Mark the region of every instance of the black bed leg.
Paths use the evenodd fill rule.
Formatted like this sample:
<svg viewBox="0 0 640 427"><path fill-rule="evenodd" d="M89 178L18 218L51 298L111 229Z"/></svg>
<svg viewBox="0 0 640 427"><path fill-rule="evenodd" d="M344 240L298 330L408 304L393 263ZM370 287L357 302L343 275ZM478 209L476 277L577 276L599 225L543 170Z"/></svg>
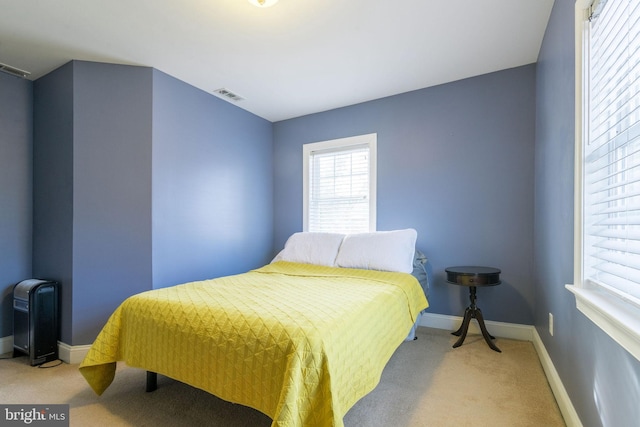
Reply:
<svg viewBox="0 0 640 427"><path fill-rule="evenodd" d="M153 372L147 371L146 380L146 392L152 392L156 390L157 388L157 373Z"/></svg>

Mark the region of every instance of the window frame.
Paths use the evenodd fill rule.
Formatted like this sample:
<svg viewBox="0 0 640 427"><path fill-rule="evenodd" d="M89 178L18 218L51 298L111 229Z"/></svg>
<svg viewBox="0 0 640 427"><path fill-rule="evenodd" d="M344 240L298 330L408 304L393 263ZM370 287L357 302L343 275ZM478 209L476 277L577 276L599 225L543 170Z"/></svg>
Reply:
<svg viewBox="0 0 640 427"><path fill-rule="evenodd" d="M584 229L583 224L583 138L585 134L584 105L588 90L586 85L587 71L584 66L584 45L585 25L588 21L588 9L595 2L592 0L577 0L575 4L575 114L574 203L574 273L573 284L564 285L575 297L577 309L581 312L638 360L640 360L640 308L618 296L591 282L587 282L583 276L583 261L584 257L583 242Z"/></svg>
<svg viewBox="0 0 640 427"><path fill-rule="evenodd" d="M368 228L370 232L376 231L377 218L376 211L377 202L376 198L377 182L377 133L367 134L330 140L303 144L303 231L309 231L310 183L311 185L309 174L310 170L309 161L312 152L331 150L347 149L357 145L367 145L369 149L369 226Z"/></svg>

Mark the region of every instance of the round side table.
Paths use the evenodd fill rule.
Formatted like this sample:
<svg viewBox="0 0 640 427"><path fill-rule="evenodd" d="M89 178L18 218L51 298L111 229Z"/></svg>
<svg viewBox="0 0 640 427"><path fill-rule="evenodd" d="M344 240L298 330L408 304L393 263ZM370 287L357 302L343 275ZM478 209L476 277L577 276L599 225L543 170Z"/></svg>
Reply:
<svg viewBox="0 0 640 427"><path fill-rule="evenodd" d="M459 266L444 269L447 275L447 282L452 284L469 287L470 297L470 304L465 310L463 321L459 329L451 333L460 337L453 346L455 348L461 346L466 337L471 318L476 318L483 336L490 348L498 352L502 351L491 341L496 338L489 334L485 326L481 310L476 306L476 288L481 287L498 285L501 283L500 276L501 270L491 267L469 266Z"/></svg>

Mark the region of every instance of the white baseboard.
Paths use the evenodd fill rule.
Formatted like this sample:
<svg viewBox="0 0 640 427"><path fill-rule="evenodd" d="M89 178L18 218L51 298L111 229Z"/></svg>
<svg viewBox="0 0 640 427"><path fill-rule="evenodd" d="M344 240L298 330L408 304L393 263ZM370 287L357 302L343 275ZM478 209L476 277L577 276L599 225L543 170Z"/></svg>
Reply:
<svg viewBox="0 0 640 427"><path fill-rule="evenodd" d="M91 345L87 345L71 346L67 344L62 342L58 342L58 346L59 358L66 363L73 364L80 364L90 349Z"/></svg>
<svg viewBox="0 0 640 427"><path fill-rule="evenodd" d="M567 392L539 335L535 327L531 325L527 325L515 324L491 321L485 321L485 325L491 334L498 337L527 341L531 341L533 343L546 376L564 419L567 427L582 427L582 424ZM454 331L461 325L462 317L428 313L424 313L419 321L421 326ZM469 328L469 333L480 334L481 332L476 322L471 322Z"/></svg>
<svg viewBox="0 0 640 427"><path fill-rule="evenodd" d="M59 359L66 363L73 364L78 364L82 361L92 345L71 346L65 343L58 341L58 355ZM8 336L0 338L0 354L8 353L13 351L13 336Z"/></svg>
<svg viewBox="0 0 640 427"><path fill-rule="evenodd" d="M529 341L533 341L533 332L535 329L533 326L492 321L485 321L485 324L490 334L500 337L519 340ZM459 328L463 317L428 313L424 313L419 321L421 326L454 331ZM469 326L468 332L472 334L480 334L481 332L477 322L471 322Z"/></svg>
<svg viewBox="0 0 640 427"><path fill-rule="evenodd" d="M553 392L566 424L569 427L583 427L580 419L560 378L546 349L535 327L533 330L533 342L549 383Z"/></svg>
<svg viewBox="0 0 640 427"><path fill-rule="evenodd" d="M505 338L515 339L529 341L533 340L532 331L536 329L532 326L490 321L485 321L486 325L493 335ZM424 313L420 320L420 325L439 329L456 330L462 321L461 317L428 313ZM74 364L80 363L84 358L92 345L72 346L59 341L59 358L67 363ZM476 322L472 322L469 327L469 333L476 334L481 334L480 330Z"/></svg>
<svg viewBox="0 0 640 427"><path fill-rule="evenodd" d="M4 337L0 338L0 354L8 353L9 352L13 351L13 336L6 336L8 337Z"/></svg>

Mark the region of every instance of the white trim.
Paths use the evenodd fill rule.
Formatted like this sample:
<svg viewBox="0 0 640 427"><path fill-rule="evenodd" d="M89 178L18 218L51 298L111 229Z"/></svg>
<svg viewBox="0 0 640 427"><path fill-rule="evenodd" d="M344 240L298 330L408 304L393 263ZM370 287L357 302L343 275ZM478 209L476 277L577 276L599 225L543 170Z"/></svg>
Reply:
<svg viewBox="0 0 640 427"><path fill-rule="evenodd" d="M492 321L484 321L487 327L492 335L510 339L528 341L532 341L534 337L533 333L535 329L533 326ZM429 327L438 329L453 330L457 329L462 321L462 317L429 313L424 313L421 317L420 322L420 326ZM92 345L71 346L62 342L58 342L59 350L59 358L67 363L76 364L82 362ZM471 322L469 328L469 333L474 334L481 334L476 322Z"/></svg>
<svg viewBox="0 0 640 427"><path fill-rule="evenodd" d="M377 217L376 209L377 205L377 133L368 134L323 141L303 144L303 231L308 231L309 187L309 157L311 153L315 151L326 150L342 147L348 147L354 145L362 145L367 144L369 147L369 183L369 231L376 231Z"/></svg>
<svg viewBox="0 0 640 427"><path fill-rule="evenodd" d="M633 356L640 361L640 311L637 307L598 289L589 289L572 285L565 285L567 289L575 295L577 309L586 316Z"/></svg>
<svg viewBox="0 0 640 427"><path fill-rule="evenodd" d="M65 343L58 341L58 358L66 363L73 364L79 364L85 357L92 345L71 346ZM13 336L9 336L0 338L0 354L8 353L13 351Z"/></svg>
<svg viewBox="0 0 640 427"><path fill-rule="evenodd" d="M73 364L78 364L82 362L92 345L71 346L65 343L58 341L58 347L59 359L66 363Z"/></svg>
<svg viewBox="0 0 640 427"><path fill-rule="evenodd" d="M522 340L527 341L532 341L533 337L532 332L535 328L531 325L527 325L490 321L485 321L486 327L492 335L510 339ZM449 330L456 330L460 325L463 319L462 317L429 313L424 313L420 320L420 326ZM480 334L481 332L477 322L471 322L469 326L468 332L472 334Z"/></svg>
<svg viewBox="0 0 640 427"><path fill-rule="evenodd" d="M528 341L532 341L535 329L532 325L527 325L490 321L484 321L487 327L492 335L504 338ZM419 325L436 329L453 330L457 329L460 325L463 319L462 317L429 313L424 313L421 317ZM62 342L58 342L59 350L59 358L65 362L73 364L80 363L84 358L92 345L70 346ZM476 322L471 322L468 331L471 334L480 334L481 332Z"/></svg>
<svg viewBox="0 0 640 427"><path fill-rule="evenodd" d="M574 205L574 283L564 286L575 295L577 309L637 359L640 360L640 309L632 304L601 289L593 287L587 287L582 276L583 250L582 191L583 169L583 100L586 90L584 86L584 72L583 55L585 54L583 41L585 20L593 0L577 0L575 4L575 110Z"/></svg>
<svg viewBox="0 0 640 427"><path fill-rule="evenodd" d="M8 353L13 351L13 335L9 336L0 338L0 354Z"/></svg>
<svg viewBox="0 0 640 427"><path fill-rule="evenodd" d="M574 165L574 283L582 283L582 261L583 257L582 238L583 234L582 223L582 190L583 168L582 148L583 142L583 94L584 90L583 83L583 46L584 24L586 10L590 7L592 0L577 0L575 4L575 23L574 27L575 35L575 106L574 110L575 116Z"/></svg>
<svg viewBox="0 0 640 427"><path fill-rule="evenodd" d="M564 386L560 377L537 331L537 329L533 328L533 344L538 354L539 359L563 417L565 422L568 427L581 427L582 424L578 415Z"/></svg>

